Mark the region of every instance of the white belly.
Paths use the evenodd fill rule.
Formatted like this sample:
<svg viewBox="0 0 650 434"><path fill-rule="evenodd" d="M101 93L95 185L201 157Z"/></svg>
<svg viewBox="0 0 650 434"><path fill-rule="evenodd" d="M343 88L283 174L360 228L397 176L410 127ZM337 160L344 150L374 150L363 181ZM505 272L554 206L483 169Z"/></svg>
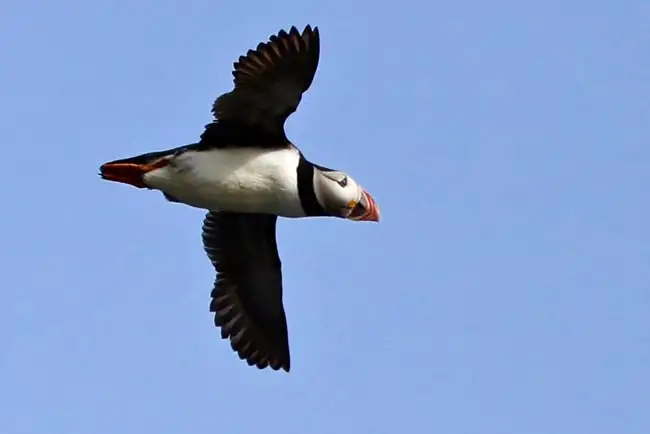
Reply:
<svg viewBox="0 0 650 434"><path fill-rule="evenodd" d="M170 165L147 173L144 179L146 184L152 188L164 191L187 205L209 210L261 213L270 213L286 217L299 217L304 215L297 192L297 175L296 170L299 160L299 153L292 149L286 149L262 152L258 149L229 148L206 151L186 151L175 158Z"/></svg>

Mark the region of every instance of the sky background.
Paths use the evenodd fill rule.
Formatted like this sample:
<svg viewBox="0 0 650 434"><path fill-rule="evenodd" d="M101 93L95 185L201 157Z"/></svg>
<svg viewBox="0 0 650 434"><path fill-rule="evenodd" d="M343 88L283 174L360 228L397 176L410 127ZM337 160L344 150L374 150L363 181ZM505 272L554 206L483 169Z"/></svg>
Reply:
<svg viewBox="0 0 650 434"><path fill-rule="evenodd" d="M1 0L0 5L0 181L1 213L0 430L3 434L240 433L633 434L650 433L650 145L650 3L645 0L597 1L492 1L308 2L124 0ZM214 272L201 246L202 211L166 202L160 194L100 180L97 167L105 161L194 142L211 119L210 108L215 96L232 88L231 66L238 56L281 29L311 23L321 29L321 63L312 87L287 126L289 136L314 162L348 171L373 194L381 207L383 222L374 224L325 219L281 221L278 228L292 356L291 374L250 368L221 339L208 309Z"/></svg>

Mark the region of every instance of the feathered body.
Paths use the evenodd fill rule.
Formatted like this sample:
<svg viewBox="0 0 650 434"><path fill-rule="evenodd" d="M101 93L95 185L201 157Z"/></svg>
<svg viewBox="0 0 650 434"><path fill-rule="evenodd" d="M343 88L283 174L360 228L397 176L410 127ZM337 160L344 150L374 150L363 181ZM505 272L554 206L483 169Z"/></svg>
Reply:
<svg viewBox="0 0 650 434"><path fill-rule="evenodd" d="M234 65L234 89L218 97L213 106L214 121L206 127L198 142L180 147L112 161L101 165L100 172L104 179L160 191L168 200L207 210L203 225L204 250L218 272L211 295L210 309L223 338L228 339L240 358L257 367L290 370L290 357L286 319L282 299L282 275L275 230L278 217L294 218L324 216L344 218L357 221L379 221L379 210L373 198L347 174L312 163L287 138L283 127L287 117L297 109L303 94L311 85L319 61L320 41L318 29L307 26L301 34L294 26L289 32L281 31L240 58Z"/></svg>

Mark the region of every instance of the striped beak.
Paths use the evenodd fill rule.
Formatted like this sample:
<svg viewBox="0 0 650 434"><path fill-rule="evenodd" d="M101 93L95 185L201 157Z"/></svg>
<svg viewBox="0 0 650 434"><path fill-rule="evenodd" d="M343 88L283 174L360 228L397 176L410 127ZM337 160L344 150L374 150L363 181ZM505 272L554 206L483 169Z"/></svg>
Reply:
<svg viewBox="0 0 650 434"><path fill-rule="evenodd" d="M355 221L363 221L380 222L380 213L379 208L372 196L364 190L362 193L361 198L352 211L348 217L348 219Z"/></svg>

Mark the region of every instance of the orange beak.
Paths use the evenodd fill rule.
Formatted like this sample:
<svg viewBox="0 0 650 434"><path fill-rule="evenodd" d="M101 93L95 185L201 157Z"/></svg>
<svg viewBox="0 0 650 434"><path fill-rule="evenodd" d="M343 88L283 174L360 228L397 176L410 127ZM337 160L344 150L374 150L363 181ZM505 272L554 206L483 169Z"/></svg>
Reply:
<svg viewBox="0 0 650 434"><path fill-rule="evenodd" d="M380 213L379 208L377 204L371 195L364 190L362 193L361 199L359 201L353 209L348 218L355 221L363 221L380 222Z"/></svg>

